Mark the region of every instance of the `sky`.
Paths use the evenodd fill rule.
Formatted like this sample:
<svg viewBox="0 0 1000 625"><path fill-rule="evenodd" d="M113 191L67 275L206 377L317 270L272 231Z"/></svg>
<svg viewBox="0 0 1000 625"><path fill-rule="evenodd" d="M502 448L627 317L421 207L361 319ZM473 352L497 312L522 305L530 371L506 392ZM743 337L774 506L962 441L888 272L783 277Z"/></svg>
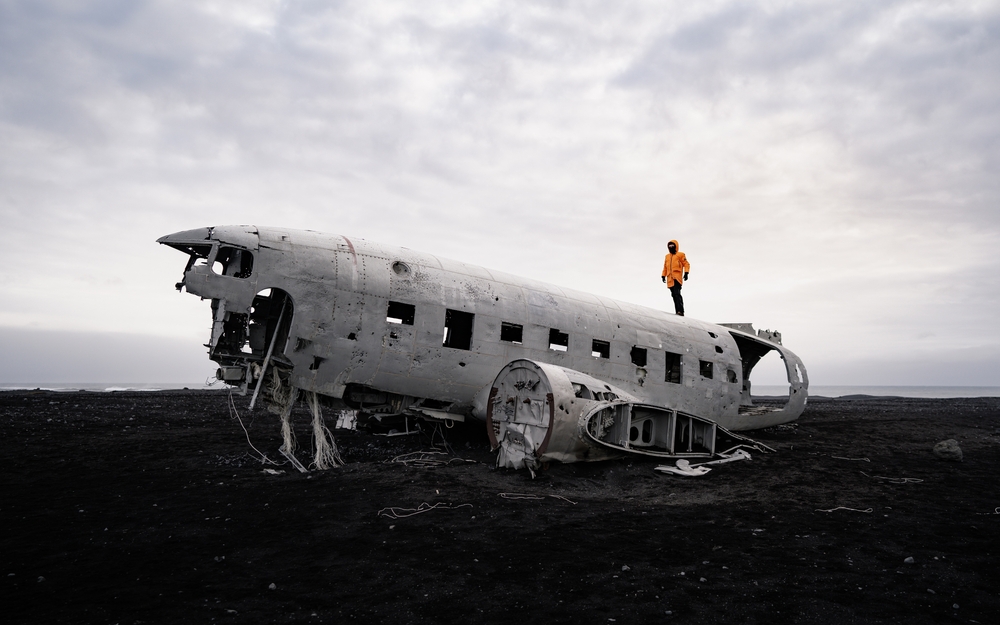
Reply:
<svg viewBox="0 0 1000 625"><path fill-rule="evenodd" d="M0 0L0 382L200 381L215 371L205 352L211 317L209 303L174 290L187 257L154 241L162 235L203 226L237 224L312 229L396 245L672 312L670 297L659 278L666 241L676 238L693 266L683 291L688 316L712 322L746 322L782 332L785 345L804 359L812 385L1000 385L1000 2L649 2L611 1L495 2L293 1Z"/></svg>

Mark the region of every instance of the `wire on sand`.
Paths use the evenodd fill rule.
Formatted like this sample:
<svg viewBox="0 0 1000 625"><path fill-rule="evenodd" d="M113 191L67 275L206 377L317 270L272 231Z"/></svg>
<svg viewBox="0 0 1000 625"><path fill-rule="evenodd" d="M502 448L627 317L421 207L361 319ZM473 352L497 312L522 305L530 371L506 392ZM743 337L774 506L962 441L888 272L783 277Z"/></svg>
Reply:
<svg viewBox="0 0 1000 625"><path fill-rule="evenodd" d="M278 463L270 460L267 456L258 450L252 443L247 430L236 408L231 388L229 391L229 402L228 406L231 419L234 415L244 431L249 446L260 456L257 459L263 464L270 464L277 465Z"/></svg>
<svg viewBox="0 0 1000 625"><path fill-rule="evenodd" d="M449 502L439 502L433 505L423 502L416 509L396 507L389 507L381 509L376 516L392 519L397 519L410 517L425 513L435 509L442 510L454 510L465 507L472 507L472 504L467 503L454 505Z"/></svg>
<svg viewBox="0 0 1000 625"><path fill-rule="evenodd" d="M577 502L572 501L565 497L560 495L550 494L545 496L532 494L518 493L509 493L503 492L498 494L501 498L513 500L542 500L548 497L559 499L569 503L573 505L577 505Z"/></svg>
<svg viewBox="0 0 1000 625"><path fill-rule="evenodd" d="M861 473L867 477L888 481L890 483L897 484L916 483L920 483L924 481L924 479L904 477L888 477L884 476L870 475L862 471Z"/></svg>
<svg viewBox="0 0 1000 625"><path fill-rule="evenodd" d="M417 451L399 455L388 462L393 463L397 463L412 467L425 468L449 466L455 464L476 463L475 460L452 457L446 452L434 451Z"/></svg>
<svg viewBox="0 0 1000 625"><path fill-rule="evenodd" d="M869 462L870 464L871 460L870 459L866 457L862 458L852 458L835 456L831 456L831 458L850 461L862 461Z"/></svg>
<svg viewBox="0 0 1000 625"><path fill-rule="evenodd" d="M872 513L874 509L870 508L863 510L846 507L839 507L825 510L819 509L815 511L828 513L833 512L839 510L844 510L857 512L864 513Z"/></svg>

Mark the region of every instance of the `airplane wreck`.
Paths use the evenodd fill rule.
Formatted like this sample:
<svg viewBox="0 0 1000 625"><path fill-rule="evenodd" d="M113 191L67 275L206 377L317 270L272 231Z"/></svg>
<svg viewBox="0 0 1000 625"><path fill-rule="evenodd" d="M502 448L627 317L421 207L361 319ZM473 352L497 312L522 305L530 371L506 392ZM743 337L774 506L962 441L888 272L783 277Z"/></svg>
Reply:
<svg viewBox="0 0 1000 625"><path fill-rule="evenodd" d="M793 421L802 413L807 400L808 376L800 358L782 345L779 332L755 331L750 324L715 324L547 284L403 248L317 232L247 226L223 226L173 233L157 240L190 256L177 288L211 301L213 320L208 356L220 365L216 377L283 415L283 428L299 393L305 394L315 417L314 434L325 441L319 406L352 410L376 424L415 418L441 423L474 419L484 422L500 466L533 469L548 461L590 461L633 455L664 458L693 458L714 456L718 437ZM773 350L783 359L790 387L787 404L776 410L752 405L750 374L760 359ZM335 464L335 448L317 448L317 467Z"/></svg>

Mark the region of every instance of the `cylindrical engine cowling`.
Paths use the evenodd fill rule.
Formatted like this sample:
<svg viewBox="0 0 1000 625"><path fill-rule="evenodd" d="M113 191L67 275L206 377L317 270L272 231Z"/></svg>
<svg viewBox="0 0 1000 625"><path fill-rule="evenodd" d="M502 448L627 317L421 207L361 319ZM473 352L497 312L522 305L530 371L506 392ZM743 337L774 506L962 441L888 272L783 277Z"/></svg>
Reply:
<svg viewBox="0 0 1000 625"><path fill-rule="evenodd" d="M488 433L493 449L499 448L498 467L536 469L546 461L570 462L603 460L621 455L589 442L581 433L581 419L590 414L602 402L612 399L636 400L627 393L585 374L555 365L522 359L511 362L500 371L490 391L486 414Z"/></svg>

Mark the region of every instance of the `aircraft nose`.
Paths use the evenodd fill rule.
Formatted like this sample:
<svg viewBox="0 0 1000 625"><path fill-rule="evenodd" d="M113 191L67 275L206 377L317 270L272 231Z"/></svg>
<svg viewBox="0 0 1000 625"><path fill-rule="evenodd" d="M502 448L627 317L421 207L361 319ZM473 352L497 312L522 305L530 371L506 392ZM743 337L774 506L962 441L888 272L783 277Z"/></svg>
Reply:
<svg viewBox="0 0 1000 625"><path fill-rule="evenodd" d="M200 228L178 232L161 237L157 241L158 243L168 245L172 247L178 248L206 242L210 240L212 229L208 227Z"/></svg>

